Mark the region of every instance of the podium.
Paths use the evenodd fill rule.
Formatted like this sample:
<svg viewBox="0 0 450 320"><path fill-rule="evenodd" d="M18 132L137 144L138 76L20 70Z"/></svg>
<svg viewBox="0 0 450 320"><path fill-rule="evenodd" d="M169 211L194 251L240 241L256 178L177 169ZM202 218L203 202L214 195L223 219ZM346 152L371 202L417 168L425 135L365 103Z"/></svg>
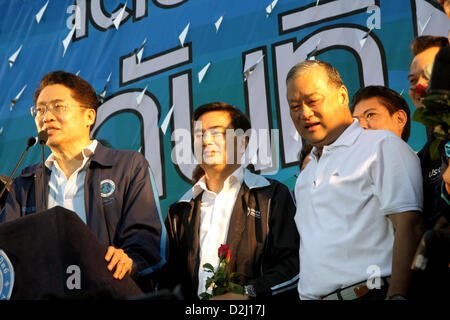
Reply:
<svg viewBox="0 0 450 320"><path fill-rule="evenodd" d="M107 262L104 258L107 249L81 219L73 212L61 207L55 207L40 213L31 214L13 221L0 224L0 247L6 254L14 269L15 278L10 300L63 299L101 298L126 299L143 294L141 290L128 274L121 280L113 279L113 271L107 269Z"/></svg>

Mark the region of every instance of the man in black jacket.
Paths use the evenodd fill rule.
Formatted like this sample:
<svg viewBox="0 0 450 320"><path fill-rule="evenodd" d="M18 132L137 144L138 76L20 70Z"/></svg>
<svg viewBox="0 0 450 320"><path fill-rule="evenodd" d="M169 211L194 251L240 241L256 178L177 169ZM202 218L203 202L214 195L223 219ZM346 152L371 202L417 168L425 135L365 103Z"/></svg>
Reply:
<svg viewBox="0 0 450 320"><path fill-rule="evenodd" d="M211 288L206 286L207 278L210 274L202 267L207 262L216 268L219 261L217 252L220 244L227 244L231 252L230 261L227 267L232 272L239 272L245 275L243 283L245 290L245 295L229 292L213 298L234 300L253 298L263 298L285 292L292 292L295 296L299 269L298 248L299 238L294 222L295 205L289 189L281 183L252 173L241 165L239 160L246 150L248 143L248 137L244 135L234 135L230 139L228 132L246 132L250 127L249 120L242 112L228 104L219 102L200 106L194 113L194 146L196 157L203 171L202 176L194 186L177 202L170 206L166 222L170 242L169 273L173 285L181 283L185 299L197 299L204 292L211 293Z"/></svg>
<svg viewBox="0 0 450 320"><path fill-rule="evenodd" d="M94 233L100 241L108 247L103 268L108 268L114 278L123 279L126 274L131 274L136 280L141 277L148 276L165 263L167 251L165 230L161 215L156 191L152 183L152 174L148 163L144 156L138 152L126 150L111 150L90 137L90 132L94 125L98 103L95 91L88 82L73 74L62 71L54 71L46 75L41 81L34 95L35 106L30 108L38 131L46 131L48 135L47 145L52 151L51 155L46 159L44 171L41 163L30 165L14 180L4 210L0 212L0 222L13 220L29 214L37 213L56 206L61 206L73 211L81 218Z"/></svg>

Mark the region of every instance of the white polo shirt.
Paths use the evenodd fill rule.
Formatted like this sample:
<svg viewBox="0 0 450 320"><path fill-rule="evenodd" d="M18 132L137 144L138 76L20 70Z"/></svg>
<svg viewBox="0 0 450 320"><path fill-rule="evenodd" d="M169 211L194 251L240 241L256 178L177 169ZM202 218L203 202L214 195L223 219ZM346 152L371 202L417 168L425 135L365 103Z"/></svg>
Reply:
<svg viewBox="0 0 450 320"><path fill-rule="evenodd" d="M310 162L298 177L295 188L297 207L295 220L300 236L300 278L298 288L301 299L318 299L338 289L364 281L372 274L372 266L379 267L382 276L389 276L391 272L394 231L393 226L387 215L409 211L422 211L423 196L420 162L413 150L395 134L386 130L365 130L360 127L358 121L352 123L333 144L324 147L321 157L317 160L317 148L312 149Z"/></svg>

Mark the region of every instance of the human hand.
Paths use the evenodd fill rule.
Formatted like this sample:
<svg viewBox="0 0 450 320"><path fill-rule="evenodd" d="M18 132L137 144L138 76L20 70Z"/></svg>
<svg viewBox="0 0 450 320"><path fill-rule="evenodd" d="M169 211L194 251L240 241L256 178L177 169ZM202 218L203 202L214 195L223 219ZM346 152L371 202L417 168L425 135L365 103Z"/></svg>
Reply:
<svg viewBox="0 0 450 320"><path fill-rule="evenodd" d="M118 249L112 246L109 246L105 256L106 261L110 262L107 267L108 270L111 271L116 267L113 277L120 280L124 277L127 273L130 274L132 269L133 261L122 249Z"/></svg>

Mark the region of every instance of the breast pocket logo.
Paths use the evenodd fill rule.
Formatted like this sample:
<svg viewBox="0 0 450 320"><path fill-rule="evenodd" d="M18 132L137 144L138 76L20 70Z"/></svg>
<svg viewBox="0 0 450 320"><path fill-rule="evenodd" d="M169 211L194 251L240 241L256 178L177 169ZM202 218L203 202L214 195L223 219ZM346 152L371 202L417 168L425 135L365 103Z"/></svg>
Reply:
<svg viewBox="0 0 450 320"><path fill-rule="evenodd" d="M0 300L10 300L14 284L14 270L12 265L8 257L4 251L0 249Z"/></svg>
<svg viewBox="0 0 450 320"><path fill-rule="evenodd" d="M100 187L101 197L105 198L111 196L113 193L115 189L115 185L113 181L108 179L105 180L104 180L100 183Z"/></svg>

